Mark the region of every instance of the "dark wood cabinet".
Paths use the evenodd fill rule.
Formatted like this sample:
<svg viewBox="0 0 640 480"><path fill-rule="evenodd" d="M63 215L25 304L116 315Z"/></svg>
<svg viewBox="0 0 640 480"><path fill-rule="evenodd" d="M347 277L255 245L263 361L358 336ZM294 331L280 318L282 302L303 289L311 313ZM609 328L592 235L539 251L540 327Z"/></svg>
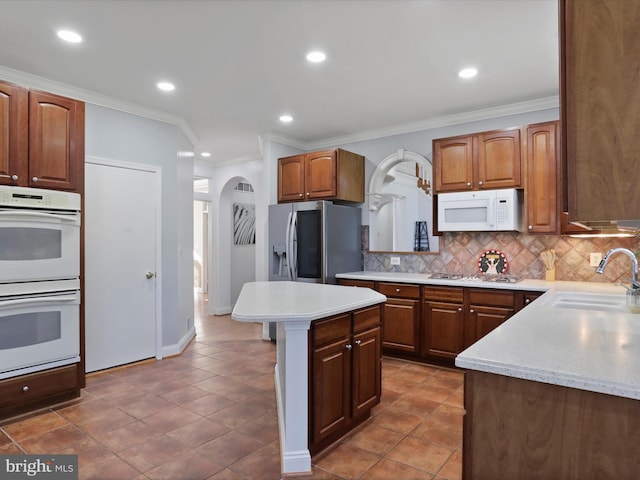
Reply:
<svg viewBox="0 0 640 480"><path fill-rule="evenodd" d="M562 210L562 203L559 197L559 174L560 168L558 150L558 121L526 126L526 168L525 201L527 228L527 232L531 234L559 234L559 216Z"/></svg>
<svg viewBox="0 0 640 480"><path fill-rule="evenodd" d="M61 96L0 82L0 119L5 126L0 133L2 147L0 153L0 184L64 190L82 192L84 160L84 103Z"/></svg>
<svg viewBox="0 0 640 480"><path fill-rule="evenodd" d="M383 307L382 328L382 345L385 350L391 350L415 353L419 352L420 339L419 334L420 304L420 287L415 285L396 283L381 283L377 284L376 290L388 297Z"/></svg>
<svg viewBox="0 0 640 480"><path fill-rule="evenodd" d="M521 134L519 129L507 129L433 140L433 161L435 184L435 193L473 190L522 187L522 181Z"/></svg>
<svg viewBox="0 0 640 480"><path fill-rule="evenodd" d="M376 305L352 312L312 322L310 333L310 382L309 447L312 454L321 451L370 416L371 409L380 402L381 388L381 357L380 306Z"/></svg>
<svg viewBox="0 0 640 480"><path fill-rule="evenodd" d="M468 347L499 326L515 313L515 294L511 290L475 288L468 288L466 291L466 306L465 311L466 319L464 348Z"/></svg>
<svg viewBox="0 0 640 480"><path fill-rule="evenodd" d="M638 156L640 149L640 85L637 74L640 69L640 36L637 32L640 21L640 8L635 0L560 0L560 13L561 79L560 86L563 154L563 164L565 165L569 220L595 223L613 220L640 220L640 190L637 186Z"/></svg>
<svg viewBox="0 0 640 480"><path fill-rule="evenodd" d="M424 299L423 322L423 353L429 356L441 357L453 360L457 354L463 350L464 332L464 293L461 287L424 286L423 289Z"/></svg>
<svg viewBox="0 0 640 480"><path fill-rule="evenodd" d="M0 381L0 418L5 418L56 403L72 399L80 395L80 387L78 383L79 364L66 366L6 379Z"/></svg>
<svg viewBox="0 0 640 480"><path fill-rule="evenodd" d="M364 157L341 149L336 149L307 153L278 159L278 203L297 201L318 200L336 200L360 203L364 202Z"/></svg>

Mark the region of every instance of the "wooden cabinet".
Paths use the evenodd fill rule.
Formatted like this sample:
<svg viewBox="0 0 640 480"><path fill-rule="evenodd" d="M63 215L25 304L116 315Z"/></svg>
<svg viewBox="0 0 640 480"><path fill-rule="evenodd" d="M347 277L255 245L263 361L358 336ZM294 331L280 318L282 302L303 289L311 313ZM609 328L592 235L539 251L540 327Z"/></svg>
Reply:
<svg viewBox="0 0 640 480"><path fill-rule="evenodd" d="M379 403L381 392L381 354L380 305L312 322L310 333L310 383L309 448L313 455L328 446L370 416L371 408Z"/></svg>
<svg viewBox="0 0 640 480"><path fill-rule="evenodd" d="M375 287L374 282L372 281L361 280L349 279L345 279L339 278L341 279L337 279L337 284L345 286L349 286L364 287L374 289Z"/></svg>
<svg viewBox="0 0 640 480"><path fill-rule="evenodd" d="M525 200L527 228L527 232L531 234L559 234L559 216L561 212L562 202L558 195L559 186L558 121L526 126L526 167Z"/></svg>
<svg viewBox="0 0 640 480"><path fill-rule="evenodd" d="M566 165L569 217L571 221L594 222L610 220L640 220L640 190L637 184L640 144L640 83L637 78L640 67L640 37L637 33L640 22L640 9L634 0L560 0L561 86L561 102L563 153Z"/></svg>
<svg viewBox="0 0 640 480"><path fill-rule="evenodd" d="M4 418L74 398L80 396L80 387L78 383L78 363L67 366L61 367L11 378L0 381L0 418Z"/></svg>
<svg viewBox="0 0 640 480"><path fill-rule="evenodd" d="M505 290L477 288L467 288L465 334L464 345L465 349L499 326L515 313L515 296L513 291Z"/></svg>
<svg viewBox="0 0 640 480"><path fill-rule="evenodd" d="M424 292L423 327L423 350L424 354L453 360L464 348L464 295L463 288L457 287L426 286L422 288Z"/></svg>
<svg viewBox="0 0 640 480"><path fill-rule="evenodd" d="M436 193L484 189L513 188L520 187L522 183L521 176L522 167L520 129L509 129L433 140L433 160Z"/></svg>
<svg viewBox="0 0 640 480"><path fill-rule="evenodd" d="M0 134L2 138L0 156L0 184L76 191L81 191L84 165L84 103L57 95L0 82L0 121L6 126Z"/></svg>
<svg viewBox="0 0 640 480"><path fill-rule="evenodd" d="M420 316L420 286L398 283L382 283L377 284L376 290L388 297L383 307L382 328L382 345L385 350L391 350L414 353L418 353L420 349L419 322Z"/></svg>
<svg viewBox="0 0 640 480"><path fill-rule="evenodd" d="M363 203L364 199L364 157L341 149L334 149L303 154L278 159L278 202L304 201L311 200L337 200Z"/></svg>

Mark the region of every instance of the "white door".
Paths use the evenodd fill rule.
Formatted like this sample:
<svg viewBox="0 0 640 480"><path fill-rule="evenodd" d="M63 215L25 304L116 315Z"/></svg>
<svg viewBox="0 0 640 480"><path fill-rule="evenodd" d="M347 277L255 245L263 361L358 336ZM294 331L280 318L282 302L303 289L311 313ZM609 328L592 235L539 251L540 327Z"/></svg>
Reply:
<svg viewBox="0 0 640 480"><path fill-rule="evenodd" d="M159 206L159 172L113 162L103 163L91 163L92 159L87 159L85 175L85 314L86 372L91 372L149 358L156 356L157 342L159 325L156 321L156 252L159 247L156 228Z"/></svg>

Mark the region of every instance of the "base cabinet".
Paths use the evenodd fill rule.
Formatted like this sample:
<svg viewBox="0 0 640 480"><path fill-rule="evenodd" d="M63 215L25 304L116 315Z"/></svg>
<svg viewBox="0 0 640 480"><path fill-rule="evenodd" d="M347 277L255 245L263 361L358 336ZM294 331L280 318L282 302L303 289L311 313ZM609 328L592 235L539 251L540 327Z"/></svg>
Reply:
<svg viewBox="0 0 640 480"><path fill-rule="evenodd" d="M78 382L79 363L52 369L11 378L0 381L0 418L5 418L75 398L80 396L80 386Z"/></svg>
<svg viewBox="0 0 640 480"><path fill-rule="evenodd" d="M459 287L423 287L424 292L423 327L423 343L425 355L439 357L454 360L457 354L463 350L464 344L464 289Z"/></svg>
<svg viewBox="0 0 640 480"><path fill-rule="evenodd" d="M381 306L375 306L313 322L310 331L310 387L309 398L310 402L309 449L312 456L330 445L369 417L371 409L380 402L381 388Z"/></svg>
<svg viewBox="0 0 640 480"><path fill-rule="evenodd" d="M393 283L378 283L376 290L388 297L383 309L383 322L382 345L385 350L393 350L412 353L418 353L419 349L420 287L416 285Z"/></svg>
<svg viewBox="0 0 640 480"><path fill-rule="evenodd" d="M517 479L522 480L561 479L638 479L638 460L640 456L640 403L636 400L476 371L466 371L465 378L463 436L463 480Z"/></svg>

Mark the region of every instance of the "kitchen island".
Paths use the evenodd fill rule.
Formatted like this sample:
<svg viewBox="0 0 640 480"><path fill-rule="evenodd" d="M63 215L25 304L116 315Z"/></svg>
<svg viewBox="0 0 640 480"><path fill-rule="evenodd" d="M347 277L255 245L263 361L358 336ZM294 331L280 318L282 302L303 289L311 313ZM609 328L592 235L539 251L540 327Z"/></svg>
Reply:
<svg viewBox="0 0 640 480"><path fill-rule="evenodd" d="M386 300L385 296L370 289L296 282L251 282L244 285L232 314L233 320L247 322L277 322L277 352L275 379L280 435L282 474L311 473L311 455L309 449L309 329L313 321L326 319L381 304Z"/></svg>
<svg viewBox="0 0 640 480"><path fill-rule="evenodd" d="M456 365L465 369L465 407L463 457L463 478L477 480L501 478L510 479L636 479L640 470L640 328L640 315L627 312L624 305L624 288L612 285L559 282L539 299L457 356Z"/></svg>

